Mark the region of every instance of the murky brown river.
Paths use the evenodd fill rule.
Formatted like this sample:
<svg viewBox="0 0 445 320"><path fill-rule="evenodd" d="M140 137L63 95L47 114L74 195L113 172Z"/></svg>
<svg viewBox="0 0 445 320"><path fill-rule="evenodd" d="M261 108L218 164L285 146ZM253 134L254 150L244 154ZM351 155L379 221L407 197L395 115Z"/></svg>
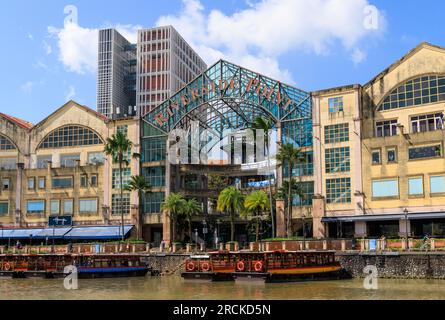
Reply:
<svg viewBox="0 0 445 320"><path fill-rule="evenodd" d="M63 280L21 279L0 279L0 300L21 299L123 299L142 299L146 300L161 299L171 300L180 299L199 299L222 300L265 299L279 300L284 299L350 299L414 299L418 300L439 299L445 299L445 281L425 280L378 280L379 289L374 291L364 289L362 280L276 284L256 284L214 283L195 283L185 282L180 278L175 277L153 278L142 278L103 279L93 280L79 280L79 290L65 290L63 284Z"/></svg>

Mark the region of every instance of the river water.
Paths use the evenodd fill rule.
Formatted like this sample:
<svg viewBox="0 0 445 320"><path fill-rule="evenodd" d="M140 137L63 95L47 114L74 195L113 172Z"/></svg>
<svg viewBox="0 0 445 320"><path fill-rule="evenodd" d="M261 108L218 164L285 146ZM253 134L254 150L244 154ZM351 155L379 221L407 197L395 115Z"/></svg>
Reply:
<svg viewBox="0 0 445 320"><path fill-rule="evenodd" d="M422 300L445 299L445 280L390 280L378 279L378 290L366 290L363 285L363 280L358 279L337 281L277 284L236 284L231 282L211 283L198 283L184 282L180 277L150 277L144 278L130 278L108 279L80 280L78 290L65 290L63 280L25 279L12 279L6 278L0 279L0 300L45 299L59 299L76 300L81 299L94 300L98 299L115 300L183 300L207 299L212 300L263 300L267 299L276 300L294 299L327 300L348 300L363 299L367 300L408 299Z"/></svg>

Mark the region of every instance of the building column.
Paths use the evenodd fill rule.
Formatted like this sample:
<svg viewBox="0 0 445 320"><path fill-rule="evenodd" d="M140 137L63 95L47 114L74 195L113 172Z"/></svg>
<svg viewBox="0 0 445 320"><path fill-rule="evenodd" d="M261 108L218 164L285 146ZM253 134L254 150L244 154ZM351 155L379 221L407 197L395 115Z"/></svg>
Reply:
<svg viewBox="0 0 445 320"><path fill-rule="evenodd" d="M358 238L363 238L367 237L367 225L366 221L356 221L355 224L355 237Z"/></svg>
<svg viewBox="0 0 445 320"><path fill-rule="evenodd" d="M410 236L411 234L411 224L410 220L401 219L400 221L399 219L399 235L402 237Z"/></svg>
<svg viewBox="0 0 445 320"><path fill-rule="evenodd" d="M287 236L286 227L286 218L285 201L281 199L276 201L276 233L277 237L281 238L285 238ZM282 146L282 126L281 122L277 122L276 127L277 125L277 144L279 148ZM283 171L280 166L277 170L277 190L283 186Z"/></svg>
<svg viewBox="0 0 445 320"><path fill-rule="evenodd" d="M170 146L170 142L167 137L166 146L166 155L165 168L166 166L165 173L165 199L167 199L171 192L171 167ZM162 212L163 232L163 241L165 242L166 246L170 246L172 240L171 235L171 221L170 216L168 212Z"/></svg>
<svg viewBox="0 0 445 320"><path fill-rule="evenodd" d="M278 238L286 238L287 234L286 230L285 211L285 201L281 199L277 200L276 201L276 226L277 230L276 234Z"/></svg>
<svg viewBox="0 0 445 320"><path fill-rule="evenodd" d="M352 148L351 152L353 156L352 162L353 170L353 178L352 176L353 186L354 202L356 203L355 212L356 215L366 215L365 200L363 189L363 184L362 161L362 126L360 106L361 104L361 90L359 86L355 86L356 93L355 100L355 104L353 117L354 125L352 137Z"/></svg>
<svg viewBox="0 0 445 320"><path fill-rule="evenodd" d="M110 178L111 177L112 165L112 158L111 156L107 156L104 160L103 171L103 196L102 215L103 221L106 226L110 223L111 203L110 205L112 194L112 188L111 186L112 182Z"/></svg>
<svg viewBox="0 0 445 320"><path fill-rule="evenodd" d="M322 218L325 217L325 201L323 197L314 197L313 202L313 236L315 239L319 239L326 238L326 225L322 222Z"/></svg>
<svg viewBox="0 0 445 320"><path fill-rule="evenodd" d="M16 188L15 209L15 227L19 227L18 228L22 227L23 218L22 215L22 190L23 186L22 185L24 165L23 163L17 163L17 167Z"/></svg>

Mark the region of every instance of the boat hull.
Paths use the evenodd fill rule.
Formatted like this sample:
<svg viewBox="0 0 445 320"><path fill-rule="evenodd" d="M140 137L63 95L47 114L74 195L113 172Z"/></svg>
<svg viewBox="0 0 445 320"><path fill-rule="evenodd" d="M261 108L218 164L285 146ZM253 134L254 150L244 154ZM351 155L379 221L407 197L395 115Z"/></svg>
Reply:
<svg viewBox="0 0 445 320"><path fill-rule="evenodd" d="M81 279L111 278L122 277L144 277L149 272L149 268L124 268L126 269L102 270L98 269L90 270L78 270L78 278ZM69 275L62 272L31 271L0 271L0 277L7 277L16 279L25 278L38 278L49 279L64 278Z"/></svg>
<svg viewBox="0 0 445 320"><path fill-rule="evenodd" d="M187 281L206 282L214 282L229 281L233 281L232 273L207 272L184 272L180 275Z"/></svg>
<svg viewBox="0 0 445 320"><path fill-rule="evenodd" d="M352 278L348 273L341 269L336 269L334 270L329 270L322 272L277 272L255 273L249 272L239 273L239 272L232 274L236 282L248 282L271 283L296 282L317 281L339 280Z"/></svg>

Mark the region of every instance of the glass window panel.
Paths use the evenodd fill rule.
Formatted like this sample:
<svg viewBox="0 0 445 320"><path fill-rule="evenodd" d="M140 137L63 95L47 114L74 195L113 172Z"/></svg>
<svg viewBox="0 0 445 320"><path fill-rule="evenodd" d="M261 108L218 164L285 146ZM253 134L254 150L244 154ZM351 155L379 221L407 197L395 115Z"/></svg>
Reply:
<svg viewBox="0 0 445 320"><path fill-rule="evenodd" d="M82 213L97 213L97 199L81 199L79 202L79 212Z"/></svg>
<svg viewBox="0 0 445 320"><path fill-rule="evenodd" d="M372 193L374 198L391 197L395 197L399 195L398 180L385 180L383 181L373 181L372 184Z"/></svg>
<svg viewBox="0 0 445 320"><path fill-rule="evenodd" d="M37 200L39 201L28 201L27 204L27 213L44 213L45 207L45 202L43 201Z"/></svg>
<svg viewBox="0 0 445 320"><path fill-rule="evenodd" d="M0 215L5 215L9 214L9 203L7 202L0 202Z"/></svg>
<svg viewBox="0 0 445 320"><path fill-rule="evenodd" d="M50 213L53 215L60 214L60 201L58 200L51 200L50 205Z"/></svg>
<svg viewBox="0 0 445 320"><path fill-rule="evenodd" d="M0 135L0 150L15 150L16 148L12 142L6 136Z"/></svg>
<svg viewBox="0 0 445 320"><path fill-rule="evenodd" d="M67 199L69 200L64 200L63 202L64 210L64 214L73 214L73 200L71 199Z"/></svg>
<svg viewBox="0 0 445 320"><path fill-rule="evenodd" d="M409 149L409 160L414 160L418 159L429 158L440 157L442 153L441 150L441 145L437 145L433 146L430 146L413 148Z"/></svg>
<svg viewBox="0 0 445 320"><path fill-rule="evenodd" d="M409 178L408 185L409 183L409 195L423 195L424 193L423 182L423 178L421 177L418 177L414 178Z"/></svg>
<svg viewBox="0 0 445 320"><path fill-rule="evenodd" d="M443 176L433 176L435 177L430 177L430 189L431 193L445 193L445 177Z"/></svg>
<svg viewBox="0 0 445 320"><path fill-rule="evenodd" d="M93 131L91 129L73 125L68 126L57 129L52 132L43 140L39 146L40 149L50 149L64 147L72 147L92 145L103 144L103 142L97 134Z"/></svg>
<svg viewBox="0 0 445 320"><path fill-rule="evenodd" d="M73 186L73 178L71 177L54 177L52 180L52 188L72 188Z"/></svg>

